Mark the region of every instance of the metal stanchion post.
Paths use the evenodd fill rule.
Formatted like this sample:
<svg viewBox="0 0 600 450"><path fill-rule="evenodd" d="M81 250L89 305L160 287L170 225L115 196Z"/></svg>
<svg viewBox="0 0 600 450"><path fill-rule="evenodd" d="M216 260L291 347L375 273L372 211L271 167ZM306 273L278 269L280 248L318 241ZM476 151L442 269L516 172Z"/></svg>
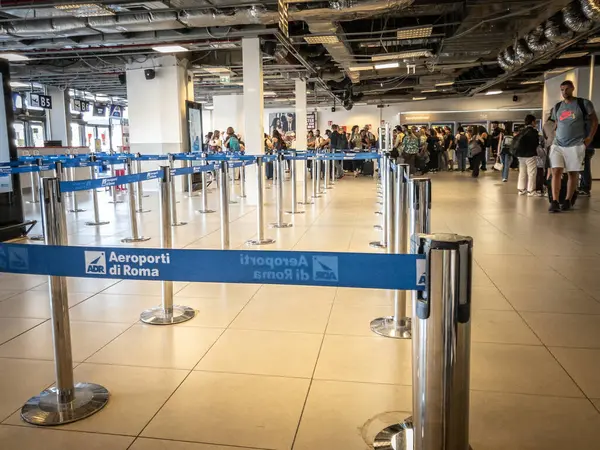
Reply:
<svg viewBox="0 0 600 450"><path fill-rule="evenodd" d="M393 196L392 192L393 188L393 175L391 171L390 159L386 157L382 165L382 183L384 191L383 192L383 207L381 212L376 212L382 215L382 222L381 227L382 235L380 241L372 241L369 245L374 248L387 248L389 244L388 236L389 213L393 208Z"/></svg>
<svg viewBox="0 0 600 450"><path fill-rule="evenodd" d="M298 211L297 206L298 202L297 201L297 189L296 156L297 155L296 151L292 151L291 160L291 165L290 169L291 173L291 200L292 206L290 211L287 211L288 214L304 214L304 211ZM306 188L306 183L304 187Z"/></svg>
<svg viewBox="0 0 600 450"><path fill-rule="evenodd" d="M221 245L223 249L229 249L230 245L229 217L229 213L228 186L227 180L228 172L228 165L227 161L221 161L219 175L218 175L221 179L219 196L220 202Z"/></svg>
<svg viewBox="0 0 600 450"><path fill-rule="evenodd" d="M229 177L229 194L228 196L229 200L229 204L235 204L239 203L235 200L234 201L235 185L235 167L228 168L228 169L227 173ZM227 182L227 177L225 179Z"/></svg>
<svg viewBox="0 0 600 450"><path fill-rule="evenodd" d="M37 184L37 188L36 192L32 193L32 201L29 203L33 203L34 198L37 204L40 201L36 199L39 194L39 190L41 186L41 173L39 169L43 164L43 158L37 158L38 169L36 173ZM45 239L43 232L37 235L29 234L27 236L28 240L35 241L44 241ZM60 165L60 162L55 163ZM43 230L43 223L42 225L42 232Z"/></svg>
<svg viewBox="0 0 600 450"><path fill-rule="evenodd" d="M402 164L397 166L394 182L394 202L393 219L391 225L394 230L393 236L388 237L388 249L393 249L392 253L400 254L409 252L408 217L408 183L409 165ZM370 325L372 331L380 335L387 337L405 339L411 338L411 322L410 313L407 314L406 301L407 297L411 295L411 291L400 291L396 290L394 293L394 315L392 316L378 318L373 320Z"/></svg>
<svg viewBox="0 0 600 450"><path fill-rule="evenodd" d="M177 211L176 202L177 204L176 196L175 177L171 177L170 199L171 213L171 226L182 226L187 224L188 222L178 221L177 215ZM173 155L169 154L168 156L169 160L169 166L172 170L174 164L174 160Z"/></svg>
<svg viewBox="0 0 600 450"><path fill-rule="evenodd" d="M31 194L31 200L26 202L30 204L35 204L39 203L37 196L39 188L39 183L40 179L39 174L39 166L40 164L38 159L38 170L30 172ZM30 166L35 167L35 163L31 161Z"/></svg>
<svg viewBox="0 0 600 450"><path fill-rule="evenodd" d="M309 162L308 155L304 160L304 169L303 192L303 201L299 204L306 205L314 204L314 203L310 198L308 192L309 175L308 160Z"/></svg>
<svg viewBox="0 0 600 450"><path fill-rule="evenodd" d="M117 199L117 185L115 185L109 188L112 196L112 200L108 202L114 204L123 203L124 201L120 199ZM111 177L114 177L116 172L114 166L115 166L114 162L110 162L110 173Z"/></svg>
<svg viewBox="0 0 600 450"><path fill-rule="evenodd" d="M245 165L245 161L242 161L242 164L240 168L240 193L239 197L242 198L246 198L246 184Z"/></svg>
<svg viewBox="0 0 600 450"><path fill-rule="evenodd" d="M202 214L208 214L216 212L208 208L208 192L206 179L207 175L207 171L201 171L201 181L202 185L201 196L202 208L198 212ZM204 159L202 165L205 166L209 164Z"/></svg>
<svg viewBox="0 0 600 450"><path fill-rule="evenodd" d="M256 161L257 169L256 167L257 177L257 238L246 242L247 245L266 245L275 243L275 239L265 238L264 235L264 222L263 199L263 156L257 156Z"/></svg>
<svg viewBox="0 0 600 450"><path fill-rule="evenodd" d="M91 226L97 226L104 225L109 223L109 221L101 221L99 218L99 210L97 193L96 188L92 188L92 194L94 217L93 221L86 222L86 225ZM95 181L96 177L96 171L94 163L96 162L96 156L91 154L90 159L90 179Z"/></svg>
<svg viewBox="0 0 600 450"><path fill-rule="evenodd" d="M312 198L320 198L321 196L319 192L320 164L318 162L318 154L315 154L312 160L312 181L313 189Z"/></svg>
<svg viewBox="0 0 600 450"><path fill-rule="evenodd" d="M180 323L191 319L195 317L196 312L192 307L177 305L173 305L173 281L161 281L162 293L162 305L144 311L140 316L140 320L145 323L157 325L167 325ZM172 249L171 211L170 205L171 199L170 191L172 186L171 179L170 166L162 166L163 174L161 180L159 194L160 224L160 232L161 248L166 249Z"/></svg>
<svg viewBox="0 0 600 450"><path fill-rule="evenodd" d="M147 241L151 238L149 237L140 236L138 230L138 225L136 213L135 200L135 195L134 190L132 185L133 184L129 185L127 190L128 194L129 217L130 223L131 233L131 237L123 238L120 242L127 243ZM132 161L128 159L126 162L127 172L128 174L132 174Z"/></svg>
<svg viewBox="0 0 600 450"><path fill-rule="evenodd" d="M135 183L137 203L137 207L136 212L139 213L146 213L151 211L143 208L143 183L141 180ZM138 159L135 164L136 168L136 173L138 174L142 173L141 170L141 161ZM139 158L141 155L138 153L136 156ZM133 183L131 187L133 190Z"/></svg>
<svg viewBox="0 0 600 450"><path fill-rule="evenodd" d="M193 173L187 174L187 178L188 198L197 197L197 196L193 189ZM186 162L186 167L192 167L193 165L192 161L190 160Z"/></svg>
<svg viewBox="0 0 600 450"><path fill-rule="evenodd" d="M413 292L414 311L413 332L413 379L412 383L413 415L401 423L386 428L377 435L373 446L377 449L390 450L408 449L423 450L436 449L469 450L469 411L471 316L472 238L450 234L434 234L415 237L418 253L426 255L425 291Z"/></svg>
<svg viewBox="0 0 600 450"><path fill-rule="evenodd" d="M56 382L56 386L47 389L27 401L21 410L21 418L31 424L48 426L65 424L77 421L96 413L108 403L109 391L102 386L90 383L74 383L67 286L65 277L49 276L49 285L51 316ZM43 178L40 193L46 245L61 246L67 245L67 236L65 212L60 192L60 183L58 178ZM104 253L99 252L98 257L104 257Z"/></svg>
<svg viewBox="0 0 600 450"><path fill-rule="evenodd" d="M71 209L67 210L70 212L76 213L85 211L86 210L78 207L77 195L77 191L73 191L72 193L71 191ZM69 173L71 181L75 181L75 170L74 166L69 168Z"/></svg>
<svg viewBox="0 0 600 450"><path fill-rule="evenodd" d="M329 158L332 152L328 151L327 150L324 154L325 158L323 162L324 169L323 186L323 193L326 194L328 189L330 189L329 185L330 183L330 169L331 161Z"/></svg>
<svg viewBox="0 0 600 450"><path fill-rule="evenodd" d="M284 165L283 154L278 154L275 164L275 170L278 176L279 181L276 187L276 202L277 222L269 224L272 228L289 228L294 225L290 223L285 223L283 219L283 188L284 172L283 167Z"/></svg>

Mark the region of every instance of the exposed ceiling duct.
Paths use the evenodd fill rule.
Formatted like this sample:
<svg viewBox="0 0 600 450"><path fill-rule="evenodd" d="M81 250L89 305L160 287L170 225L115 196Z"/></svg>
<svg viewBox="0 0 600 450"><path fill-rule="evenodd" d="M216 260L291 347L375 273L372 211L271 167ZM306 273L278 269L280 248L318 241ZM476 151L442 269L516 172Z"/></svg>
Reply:
<svg viewBox="0 0 600 450"><path fill-rule="evenodd" d="M576 33L586 31L590 29L593 23L593 22L585 17L582 11L580 2L573 2L563 9L563 13L564 23L567 28Z"/></svg>
<svg viewBox="0 0 600 450"><path fill-rule="evenodd" d="M581 0L580 2L582 11L585 17L590 20L596 22L600 21L600 1L596 0Z"/></svg>

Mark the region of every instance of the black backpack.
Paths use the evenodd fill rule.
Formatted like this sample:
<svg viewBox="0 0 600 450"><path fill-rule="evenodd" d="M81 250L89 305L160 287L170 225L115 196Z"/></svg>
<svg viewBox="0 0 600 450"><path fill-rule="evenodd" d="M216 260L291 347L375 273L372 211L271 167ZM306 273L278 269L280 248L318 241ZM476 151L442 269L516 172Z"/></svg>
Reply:
<svg viewBox="0 0 600 450"><path fill-rule="evenodd" d="M585 130L587 134L589 129L590 124L589 119L589 115L585 106L584 99L576 97L577 104L583 115L583 119L585 123ZM590 145L591 148L600 148L600 126L596 132L594 136ZM560 107L563 102L562 101L557 103L554 107L554 117L558 124L558 111Z"/></svg>

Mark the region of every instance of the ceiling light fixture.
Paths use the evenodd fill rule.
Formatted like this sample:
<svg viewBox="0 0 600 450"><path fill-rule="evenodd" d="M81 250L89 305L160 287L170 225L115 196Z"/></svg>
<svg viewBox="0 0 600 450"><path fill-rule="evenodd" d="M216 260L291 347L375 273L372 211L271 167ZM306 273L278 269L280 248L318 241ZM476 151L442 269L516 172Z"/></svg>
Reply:
<svg viewBox="0 0 600 450"><path fill-rule="evenodd" d="M24 61L28 61L30 58L24 55L12 53L0 53L0 59L4 59L8 61L15 62Z"/></svg>
<svg viewBox="0 0 600 450"><path fill-rule="evenodd" d="M429 90L424 90L420 92L422 93L431 93L438 92L438 89L427 89Z"/></svg>
<svg viewBox="0 0 600 450"><path fill-rule="evenodd" d="M501 90L490 90L485 93L485 95L496 95L501 94L504 92Z"/></svg>
<svg viewBox="0 0 600 450"><path fill-rule="evenodd" d="M233 72L229 69L224 67L202 67L202 70L209 73L214 74L230 73Z"/></svg>
<svg viewBox="0 0 600 450"><path fill-rule="evenodd" d="M10 83L10 87L13 88L28 87L32 86L28 83L25 83L17 81L11 81Z"/></svg>
<svg viewBox="0 0 600 450"><path fill-rule="evenodd" d="M397 62L392 62L394 63L389 63L377 64L373 67L377 70L392 68L397 68L399 67L399 63Z"/></svg>
<svg viewBox="0 0 600 450"><path fill-rule="evenodd" d="M543 83L543 81L541 80L526 80L528 81L523 81L519 84L523 85L527 85Z"/></svg>
<svg viewBox="0 0 600 450"><path fill-rule="evenodd" d="M204 106L202 107L206 110L214 110L214 106L212 105L206 105L208 106Z"/></svg>
<svg viewBox="0 0 600 450"><path fill-rule="evenodd" d="M186 52L190 51L190 50L184 47L177 45L163 45L165 46L160 46L152 47L152 51L153 50L160 53L171 53Z"/></svg>
<svg viewBox="0 0 600 450"><path fill-rule="evenodd" d="M114 15L115 13L112 9L97 3L73 3L71 4L59 5L55 6L56 9L64 11L73 15L76 17L92 17L99 16Z"/></svg>
<svg viewBox="0 0 600 450"><path fill-rule="evenodd" d="M424 26L426 27L408 28L402 29L397 31L397 39L408 39L425 38L431 36L433 27L431 26Z"/></svg>
<svg viewBox="0 0 600 450"><path fill-rule="evenodd" d="M277 93L273 91L267 91L263 92L263 95L269 97L273 97L277 96Z"/></svg>
<svg viewBox="0 0 600 450"><path fill-rule="evenodd" d="M447 81L449 82L443 82L437 83L434 85L438 87L445 86L450 86L454 84L454 81Z"/></svg>
<svg viewBox="0 0 600 450"><path fill-rule="evenodd" d="M564 59L577 58L585 56L589 54L590 53L586 51L583 51L579 52L572 52L561 54L559 57L558 55L558 59Z"/></svg>
<svg viewBox="0 0 600 450"><path fill-rule="evenodd" d="M337 36L333 35L307 35L309 36L304 36L304 40L309 44L332 44L339 43L339 40Z"/></svg>
<svg viewBox="0 0 600 450"><path fill-rule="evenodd" d="M596 37L594 37L587 40L587 43L590 44L596 44L600 43L600 36Z"/></svg>
<svg viewBox="0 0 600 450"><path fill-rule="evenodd" d="M573 67L565 67L561 68L557 68L550 70L545 73L549 74L559 74L573 69Z"/></svg>
<svg viewBox="0 0 600 450"><path fill-rule="evenodd" d="M363 65L359 66L353 66L349 67L349 70L352 71L360 71L373 70L373 65Z"/></svg>
<svg viewBox="0 0 600 450"><path fill-rule="evenodd" d="M432 55L431 51L426 49L422 49L416 50L402 52L392 53L374 55L370 58L373 62L394 59L418 58L421 57L431 57Z"/></svg>
<svg viewBox="0 0 600 450"><path fill-rule="evenodd" d="M423 100L424 100L428 97L413 97L412 100L414 101Z"/></svg>

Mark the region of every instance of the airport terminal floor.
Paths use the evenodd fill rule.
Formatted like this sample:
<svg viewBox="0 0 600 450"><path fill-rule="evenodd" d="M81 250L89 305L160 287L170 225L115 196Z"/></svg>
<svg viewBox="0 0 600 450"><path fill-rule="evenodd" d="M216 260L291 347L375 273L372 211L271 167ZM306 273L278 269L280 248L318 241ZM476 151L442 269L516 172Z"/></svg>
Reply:
<svg viewBox="0 0 600 450"><path fill-rule="evenodd" d="M25 400L53 384L54 373L47 276L0 274L0 440L2 449L226 450L230 449L367 450L382 427L404 420L411 413L411 341L378 337L368 328L371 319L393 313L391 292L366 289L175 283L175 302L197 308L197 317L183 324L163 328L139 323L139 312L160 302L159 283L76 278L68 281L75 378L103 384L112 394L105 409L84 420L56 428L31 427L21 420L18 413ZM516 178L502 184L497 173L487 172L477 180L460 173L433 173L432 231L460 233L474 238L473 318L472 323L470 441L473 450L594 450L600 439L600 199L581 199L573 212L548 215L547 199L516 196ZM369 242L377 239L376 186L374 179L346 177L302 215L287 218L295 227L266 232L278 240L273 249L370 252ZM96 229L83 225L91 216L88 192L78 197L87 212L68 215L69 244L118 246L128 232L127 204L108 205L108 194L100 194L101 215L112 223ZM197 215L200 199L179 197L179 219L189 223L174 230L174 245L179 248L220 248L218 215ZM255 209L242 201L231 206L231 248L245 248L244 242L255 235ZM142 234L153 237L142 245L158 246L158 197L153 191L144 203L152 212L140 215ZM274 220L274 189L268 189L266 217ZM40 212L29 204L27 217L36 217ZM215 207L218 200L214 192L209 199Z"/></svg>

